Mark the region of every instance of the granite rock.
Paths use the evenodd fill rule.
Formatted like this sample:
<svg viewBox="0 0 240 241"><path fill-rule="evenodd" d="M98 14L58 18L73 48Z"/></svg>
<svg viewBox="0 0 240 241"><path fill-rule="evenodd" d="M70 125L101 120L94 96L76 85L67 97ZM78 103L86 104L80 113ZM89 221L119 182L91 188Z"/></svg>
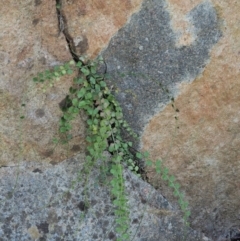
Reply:
<svg viewBox="0 0 240 241"><path fill-rule="evenodd" d="M78 55L82 54L94 58L108 43L110 39L130 18L131 14L140 8L141 0L121 1L117 0L112 1L71 1L25 0L21 1L8 0L0 9L0 99L0 136L0 166L12 165L24 159L29 161L38 159L42 161L53 162L59 162L76 153L85 151L85 127L83 114L77 118L73 124L74 128L71 133L73 137L68 146L55 146L52 141L54 137L58 137L58 124L62 113L59 107L63 102L72 83L72 79L77 73L63 78L51 88L47 87L46 92L42 92L42 85L34 85L32 79L37 73L61 64L72 59L74 49ZM25 119L20 119L23 115Z"/></svg>
<svg viewBox="0 0 240 241"><path fill-rule="evenodd" d="M58 123L61 113L59 106L64 100L71 84L71 80L77 73L62 79L53 87L44 92L40 85L35 85L31 79L39 72L69 60L75 55L83 54L88 58L94 58L100 52L104 56L109 76L108 83L122 106L125 117L132 127L141 137L140 147L144 150L149 150L153 160L161 158L180 183L189 203L192 214L190 218L192 228L202 231L214 240L230 239L239 226L239 186L239 123L240 43L239 19L240 2L223 0L147 0L83 1L65 0L59 1L35 0L14 1L10 0L0 8L0 115L0 159L2 211L4 216L0 217L1 231L5 240L25 240L38 239L57 240L54 235L59 235L59 240L74 240L73 231L80 227L82 237L91 239L92 230L88 228L92 221L104 233L104 221L94 221L89 215L83 226L77 218L84 206L82 202L81 187L77 193L70 191L70 197L75 197L65 208L55 209L65 190L69 190L71 178L77 175L71 172L79 163L74 158L68 173L63 171L68 168L66 163L51 166L77 153L85 151L85 135L84 114L75 121L73 131L74 137L67 147L53 145L52 138L57 135ZM149 214L140 232L139 240L180 240L182 227L180 218L170 224L168 219L155 219ZM172 201L174 208L160 204L160 209L175 210L175 202L169 189L159 178L155 178L149 168L148 175L150 182ZM199 233L190 235L188 240L208 240ZM13 193L14 175L19 184ZM132 210L146 208L134 203ZM104 202L108 190L103 190L104 195L99 197ZM160 229L147 224L155 221ZM115 234L110 231L108 238L114 240ZM56 10L56 3L61 3L60 9ZM47 208L50 202L53 213ZM101 217L102 212L92 214ZM109 217L108 224L114 221ZM148 184L141 182L140 187ZM99 208L105 209L104 203ZM65 221L61 223L61 215Z"/></svg>
<svg viewBox="0 0 240 241"><path fill-rule="evenodd" d="M189 45L179 47L177 41L178 32L175 32L170 23L171 18L168 10L166 1L149 0L144 2L140 11L132 16L130 23L120 30L116 36L112 39L108 47L103 53L108 68L109 80L110 84L113 84L116 90L116 95L118 99L123 105L125 116L128 121L134 130L141 133L145 125L154 113L168 103L170 98L170 90L173 96L177 94L176 86L183 81L193 81L204 69L209 58L209 53L214 44L216 44L221 35L218 18L215 10L211 3L205 2L197 6L189 12L188 17L194 27L194 34L197 36L195 41Z"/></svg>
<svg viewBox="0 0 240 241"><path fill-rule="evenodd" d="M86 187L82 170L85 157L82 154L67 160L56 165L38 162L21 162L18 166L6 167L0 169L0 210L1 214L0 221L0 240L7 241L47 240L52 241L59 240L70 241L111 241L116 240L114 208L110 196L109 190L102 182L102 178L96 167L93 171ZM125 170L125 179L126 191L128 199L128 205L130 209L130 225L129 230L136 241L176 241L182 240L183 236L186 231L186 241L205 241L210 240L202 234L191 229L185 228L180 212L176 209L158 192L150 185L138 178L133 174ZM104 177L109 180L110 177Z"/></svg>
<svg viewBox="0 0 240 241"><path fill-rule="evenodd" d="M222 37L212 49L207 65L202 73L197 76L192 83L183 82L178 85L179 93L175 99L175 104L179 111L175 114L170 105L166 105L163 111L155 114L146 126L142 138L143 148L150 150L153 159L162 158L167 166L180 182L190 204L192 213L191 218L193 227L201 230L214 239L218 238L230 232L231 228L239 227L240 207L239 197L240 197L238 177L240 173L239 163L240 157L239 146L240 142L239 127L240 113L239 115L240 100L239 96L240 80L239 61L240 47L239 43L240 33L236 26L240 22L239 14L240 6L239 2L212 1L220 21ZM172 16L177 8L180 14L191 9L190 0L186 2L185 9L178 1L170 1L172 8ZM172 200L172 196L160 180L151 180ZM201 1L191 1L196 5L201 4ZM183 19L179 13L176 18ZM177 113L178 121L173 118ZM152 176L149 171L149 177Z"/></svg>
<svg viewBox="0 0 240 241"><path fill-rule="evenodd" d="M32 78L39 72L60 64L71 59L72 57L69 51L64 35L59 32L56 8L54 1L42 1L38 0L32 1L27 0L19 1L10 0L1 5L0 14L0 83L0 110L1 114L0 119L0 166L12 165L24 159L29 161L38 158L46 161L59 160L64 160L67 155L67 148L57 148L53 155L54 146L52 140L54 136L58 134L58 123L61 116L61 111L58 104L65 98L71 83L71 79L76 73L69 77L63 78L52 88L47 88L45 94L42 90L42 86L33 83ZM82 123L82 129L78 131L79 135L74 142L70 144L70 149L75 145L80 145L84 146L84 140L81 135L84 131L84 126ZM20 119L21 115L26 118Z"/></svg>
<svg viewBox="0 0 240 241"><path fill-rule="evenodd" d="M141 6L142 0L116 0L112 1L108 0L91 0L87 1L83 0L61 0L61 11L63 15L66 20L66 31L69 36L73 41L73 46L74 50L77 55L83 55L88 58L93 58L97 56L102 49L106 48L110 40L117 32L117 31L129 21L133 13L138 12Z"/></svg>
<svg viewBox="0 0 240 241"><path fill-rule="evenodd" d="M240 173L239 164L239 145L240 141L239 132L239 109L240 105L239 90L240 59L239 54L240 49L239 40L239 1L213 0L209 1L192 0L180 1L173 0L163 1L147 0L143 2L141 10L132 16L131 21L119 31L112 39L107 49L103 52L109 73L109 83L115 90L115 95L123 106L125 117L133 129L141 135L140 148L150 151L152 160L162 159L165 165L180 183L190 205L191 213L191 225L204 232L215 240L225 237L231 228L239 227L239 195L240 197L238 177ZM148 170L148 175L151 183L161 190L170 200L175 201L170 189L162 182L161 178L155 178L154 170Z"/></svg>

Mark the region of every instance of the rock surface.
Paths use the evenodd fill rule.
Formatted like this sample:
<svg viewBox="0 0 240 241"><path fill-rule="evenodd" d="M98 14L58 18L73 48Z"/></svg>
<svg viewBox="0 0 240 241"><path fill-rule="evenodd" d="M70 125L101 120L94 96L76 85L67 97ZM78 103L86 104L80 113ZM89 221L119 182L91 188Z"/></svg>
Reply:
<svg viewBox="0 0 240 241"><path fill-rule="evenodd" d="M71 58L65 38L62 34L59 35L57 15L54 1L42 1L38 0L32 1L27 0L23 1L8 0L7 3L2 5L0 11L0 63L0 110L1 114L0 119L0 166L9 165L16 163L23 159L28 160L36 160L36 159L48 161L65 159L67 151L66 148L57 148L53 155L52 151L54 147L51 139L57 134L58 126L58 122L61 115L61 111L58 105L66 96L68 89L71 85L71 78L62 78L56 86L52 88L47 88L47 92L43 93L41 86L37 86L33 83L32 79L38 72L72 59ZM70 144L70 148L77 143L85 143L81 135L76 142ZM26 116L21 121L20 116ZM82 129L79 133L83 133Z"/></svg>
<svg viewBox="0 0 240 241"><path fill-rule="evenodd" d="M239 133L240 107L239 87L240 83L240 48L239 41L240 34L238 26L240 5L240 1L232 1L230 5L228 1L178 1L174 0L164 1L144 1L140 12L135 14L128 25L121 29L111 41L108 48L103 54L106 60L110 77L109 82L115 85L116 95L124 109L125 116L135 131L142 133L142 149L150 151L153 160L162 159L164 163L177 178L186 194L192 212L191 219L193 227L201 229L208 235L215 239L225 235L232 228L239 227L240 192L238 177L240 173L239 165L240 155L239 149L240 139ZM161 178L153 178L152 170L149 170L149 177L152 183L163 191L166 196L174 200L170 190L162 182ZM169 101L174 96L175 102Z"/></svg>
<svg viewBox="0 0 240 241"><path fill-rule="evenodd" d="M203 71L209 58L209 54L210 50L219 39L221 35L216 12L212 5L208 2L200 4L190 12L188 18L194 26L194 34L198 36L192 45L179 47L177 43L177 32L175 33L171 27L170 18L166 1L151 0L143 3L141 11L133 16L129 24L122 28L118 33L111 41L107 49L103 54L108 68L108 73L110 76L110 83L115 85L118 100L123 104L125 115L127 119L135 131L141 132L151 116L155 113L157 108L162 107L169 101L169 92L165 89L174 90L173 96L177 94L176 85L183 81L192 81Z"/></svg>
<svg viewBox="0 0 240 241"><path fill-rule="evenodd" d="M73 40L72 49L76 48L77 54L84 54L90 57L95 57L108 43L110 39L129 19L132 13L137 11L141 4L141 0L121 1L117 0L113 1L73 1L24 0L18 1L10 0L0 8L0 63L0 110L1 114L0 119L0 167L16 163L23 159L31 161L37 158L42 161L58 162L63 160L77 152L85 150L85 128L84 121L80 117L76 120L77 126L72 132L74 137L68 146L55 146L51 140L58 135L58 123L62 114L59 105L65 98L72 83L72 76L64 77L52 88L48 88L44 94L40 86L33 84L32 79L37 73L70 60L72 56L68 46ZM57 10L57 2L60 2L62 17ZM23 120L19 118L25 116Z"/></svg>
<svg viewBox="0 0 240 241"><path fill-rule="evenodd" d="M72 59L68 44L76 54L82 54L93 59L101 50L106 62L109 74L109 83L123 107L125 116L133 129L141 135L142 149L150 151L152 159L161 158L180 183L190 204L192 227L201 230L214 240L230 239L229 232L240 227L240 187L239 148L240 98L239 94L240 76L240 39L239 23L240 2L223 0L144 0L122 0L108 1L98 0L84 1L64 0L60 1L30 0L19 1L9 0L0 9L0 128L0 165L4 187L13 186L13 180L8 179L17 168L4 166L13 166L20 163L30 171L23 172L21 181L27 185L37 177L43 184L48 174L54 176L57 169L63 176L62 164L53 167L45 162L53 164L59 162L74 154L85 150L85 133L84 116L79 116L73 131L74 137L67 147L53 145L52 139L57 133L59 120L61 113L59 106L63 101L71 84L71 79L76 73L60 80L55 86L44 93L40 85L35 86L31 79L38 72ZM37 217L43 221L39 223L33 218L31 223L26 221L26 226L16 225L14 235L25 232L34 239L57 233L64 233L68 229L58 231L46 221L46 210ZM4 199L4 205L10 204L21 209L17 200L21 200L25 211L14 218L10 216L0 220L3 223L20 223L20 219L26 218L24 213L29 211L20 192L27 193L23 185L15 198L9 196L9 203ZM170 200L175 201L169 191L159 178L155 179L150 169L148 173L151 182L163 192ZM28 164L22 161L41 161L45 169L42 173L33 167L34 163ZM152 238L140 240L159 240L160 231L152 228ZM32 188L28 188L29 193L33 195L32 191L43 188L39 183ZM59 189L68 184L59 180ZM66 211L64 218L69 218L73 214ZM4 215L8 212L7 206L3 206ZM7 224L4 226L4 233L8 234ZM56 3L60 3L60 9L56 11ZM73 221L80 212L75 211ZM38 204L44 205L45 200L40 200ZM54 187L54 179L48 180ZM164 221L158 221L165 227ZM164 240L171 240L168 235ZM83 197L78 195L77 200Z"/></svg>
<svg viewBox="0 0 240 241"><path fill-rule="evenodd" d="M180 92L174 102L179 110L177 123L174 119L173 109L169 105L151 119L144 131L142 141L144 149L150 150L153 159L162 158L167 166L180 182L191 206L192 214L191 218L193 227L201 229L208 235L215 239L228 232L230 228L239 227L240 223L240 187L239 177L240 173L240 147L240 96L239 92L240 86L240 46L239 42L240 32L237 26L240 20L239 14L240 6L240 1L212 1L220 20L222 36L218 43L214 46L211 52L209 62L202 73L191 83L182 82L178 87ZM179 1L169 1L172 5L172 15L179 19L182 13L191 10L191 2L196 5L202 2L200 1L185 1L186 5L182 7ZM171 194L162 185L159 179L157 186L170 198ZM181 14L177 15L174 9L178 9Z"/></svg>
<svg viewBox="0 0 240 241"><path fill-rule="evenodd" d="M66 28L69 35L73 40L74 49L77 55L84 55L88 58L92 58L97 56L101 50L106 47L113 35L115 35L120 28L128 22L132 14L138 11L141 6L142 0L91 0L87 1L83 0L62 0L61 9L63 15L66 20Z"/></svg>
<svg viewBox="0 0 240 241"><path fill-rule="evenodd" d="M84 160L83 154L76 157L65 161L57 165L45 164L37 162L23 162L17 167L8 167L0 169L0 210L1 214L0 221L0 241L12 241L19 240L23 241L32 240L43 240L54 241L58 240L81 241L111 241L116 240L115 226L113 208L110 198L109 190L97 181L101 176L96 170L93 172L89 182L87 196L84 190L84 179L72 185L77 180L85 175L81 172ZM181 215L173 206L151 186L139 179L134 175L126 171L125 173L126 183L126 188L129 200L130 214L131 223L129 228L135 241L177 241L182 240L185 230ZM200 233L189 229L185 241L205 241L210 240ZM86 205L88 200L89 206Z"/></svg>

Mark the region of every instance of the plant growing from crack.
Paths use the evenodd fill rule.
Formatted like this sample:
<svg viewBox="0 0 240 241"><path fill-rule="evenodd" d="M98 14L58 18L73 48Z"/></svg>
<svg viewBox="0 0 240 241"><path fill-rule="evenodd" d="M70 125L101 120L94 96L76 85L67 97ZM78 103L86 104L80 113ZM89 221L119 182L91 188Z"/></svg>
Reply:
<svg viewBox="0 0 240 241"><path fill-rule="evenodd" d="M107 86L104 74L99 74L98 67L99 62L103 62L102 59L85 63L83 58L79 58L79 62L71 61L61 66L57 66L52 70L48 70L37 75L33 80L37 83L45 83L44 90L47 85L53 86L60 77L67 74L72 74L74 69L79 69L79 76L73 79L73 84L66 99L66 103L59 125L59 129L60 135L64 135L66 143L71 137L68 132L72 129L71 121L79 115L80 111L84 111L87 116L87 133L86 140L88 144L87 151L86 160L84 164L85 182L88 183L90 175L98 160L105 162L100 168L100 171L111 176L110 186L113 203L115 207L115 212L116 231L118 234L118 241L130 240L130 235L128 231L129 227L129 211L127 203L127 197L125 191L125 187L123 175L123 171L124 167L128 167L128 169L140 176L138 167L136 160L146 160L146 166L152 166L153 162L149 158L148 152L141 153L136 151L132 152L132 142L124 141L121 135L121 129L125 129L132 137L137 138L137 136L131 129L123 117L122 109ZM178 198L180 206L184 214L184 218L186 225L190 213L188 210L188 203L184 201L184 197L180 190L180 186L175 180L174 176L169 175L169 170L163 166L161 161L157 161L155 165L156 172L161 175L163 180L168 182L168 185L173 189L174 195ZM110 152L112 156L109 160L103 155L104 151ZM53 139L56 144L60 142L60 139Z"/></svg>

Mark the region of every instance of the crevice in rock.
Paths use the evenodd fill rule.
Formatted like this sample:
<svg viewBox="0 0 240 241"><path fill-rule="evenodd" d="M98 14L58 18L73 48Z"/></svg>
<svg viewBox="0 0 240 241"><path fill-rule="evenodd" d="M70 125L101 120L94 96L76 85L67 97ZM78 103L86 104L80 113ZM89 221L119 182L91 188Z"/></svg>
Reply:
<svg viewBox="0 0 240 241"><path fill-rule="evenodd" d="M80 58L76 52L76 47L74 43L73 38L69 33L68 29L68 25L66 15L64 14L63 7L63 0L56 0L56 10L58 19L59 37L62 32L64 36L68 45L69 51L72 56L73 60L77 63L77 62L82 61L83 65L85 64ZM137 173L141 175L143 179L144 180L148 182L148 180L145 169L144 170L143 163L142 164L140 160L137 160L135 164L138 166L139 170ZM59 103L60 108L63 110L67 108L69 103L71 104L68 99L68 95L64 100ZM136 149L132 147L130 151L134 156L134 153L138 152L137 147ZM105 69L106 68L103 72L106 74L107 70L107 65L104 60ZM109 146L112 142L112 140L108 140L108 141ZM127 133L125 133L125 138L128 139L127 137ZM99 71L101 72L100 68ZM112 155L111 151L110 154Z"/></svg>
<svg viewBox="0 0 240 241"><path fill-rule="evenodd" d="M62 9L62 0L56 0L56 9L58 20L59 34L59 36L62 32L65 37L70 52L74 61L77 62L79 61L79 57L76 53L76 50L72 36L69 34L68 30L68 26L66 17Z"/></svg>
<svg viewBox="0 0 240 241"><path fill-rule="evenodd" d="M59 36L62 32L64 36L68 45L69 51L72 56L73 60L77 63L77 62L82 61L76 52L76 47L74 43L73 38L69 33L68 29L68 25L66 15L64 14L63 7L63 0L56 0L56 9L58 20ZM145 169L144 171L143 163L140 162L140 160L137 160L135 164L138 166L139 170L137 173L141 175L143 179L143 180L148 181L146 173ZM68 103L68 96L59 104L61 109L66 108L66 106ZM132 154L137 152L137 149L131 148L130 152L132 153ZM107 69L107 65L104 60L104 63L106 67L106 68L104 72L106 75ZM113 142L109 140L108 139L108 143L109 145ZM84 62L82 62L83 64L84 66Z"/></svg>
<svg viewBox="0 0 240 241"><path fill-rule="evenodd" d="M0 166L0 170L2 168L9 168L20 167L18 165L16 166L8 166L2 165L4 166Z"/></svg>

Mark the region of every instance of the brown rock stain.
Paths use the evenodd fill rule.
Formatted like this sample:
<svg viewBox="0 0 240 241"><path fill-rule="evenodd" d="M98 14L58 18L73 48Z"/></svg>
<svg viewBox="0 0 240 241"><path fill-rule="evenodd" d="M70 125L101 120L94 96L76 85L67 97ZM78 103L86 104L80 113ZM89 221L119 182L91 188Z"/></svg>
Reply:
<svg viewBox="0 0 240 241"><path fill-rule="evenodd" d="M212 1L217 7L218 14L222 19L222 24L223 36L217 44L213 47L210 58L210 62L205 68L204 72L190 84L184 82L179 85L180 95L175 99L175 103L179 111L177 123L174 118L176 114L170 105L151 119L146 127L142 136L143 149L150 150L151 156L154 160L162 158L164 163L177 178L186 194L186 198L189 200L192 211L193 226L197 228L199 227L204 229L204 219L211 219L211 211L217 206L223 223L232 224L234 215L240 208L239 198L240 194L240 189L236 187L240 174L240 168L239 164L240 156L240 69L240 59L239 55L240 47L240 33L239 28L240 14L240 1L223 1ZM201 1L169 1L177 8L184 7L181 11L185 13L192 9L193 6ZM169 190L162 182L159 178L155 179L151 169L148 174L152 182L164 191L164 195L173 200L173 196ZM179 129L174 128L179 125ZM183 7L183 2L186 3Z"/></svg>
<svg viewBox="0 0 240 241"><path fill-rule="evenodd" d="M35 240L39 238L41 237L39 236L41 236L37 227L36 226L32 226L27 230L32 239Z"/></svg>
<svg viewBox="0 0 240 241"><path fill-rule="evenodd" d="M24 60L29 53L31 50L32 52L32 46L26 46L21 50L22 51L18 53L17 56L17 61L19 61Z"/></svg>

